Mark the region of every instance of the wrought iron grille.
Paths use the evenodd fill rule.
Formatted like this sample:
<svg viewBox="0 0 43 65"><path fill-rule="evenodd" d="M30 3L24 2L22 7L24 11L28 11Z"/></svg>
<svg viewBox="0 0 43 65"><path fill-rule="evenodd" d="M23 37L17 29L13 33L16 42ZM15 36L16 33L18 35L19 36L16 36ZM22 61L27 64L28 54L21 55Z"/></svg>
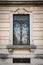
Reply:
<svg viewBox="0 0 43 65"><path fill-rule="evenodd" d="M13 44L16 45L29 45L30 43L30 24L29 15L27 14L21 14L23 15L19 14L15 14L14 16L13 14Z"/></svg>

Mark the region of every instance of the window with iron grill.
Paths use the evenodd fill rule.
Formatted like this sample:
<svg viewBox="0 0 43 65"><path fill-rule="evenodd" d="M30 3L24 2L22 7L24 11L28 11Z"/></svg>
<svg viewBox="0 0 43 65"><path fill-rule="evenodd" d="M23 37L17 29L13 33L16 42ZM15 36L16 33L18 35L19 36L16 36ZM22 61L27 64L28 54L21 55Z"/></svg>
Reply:
<svg viewBox="0 0 43 65"><path fill-rule="evenodd" d="M30 43L30 15L28 14L14 14L13 17L13 45L29 45Z"/></svg>

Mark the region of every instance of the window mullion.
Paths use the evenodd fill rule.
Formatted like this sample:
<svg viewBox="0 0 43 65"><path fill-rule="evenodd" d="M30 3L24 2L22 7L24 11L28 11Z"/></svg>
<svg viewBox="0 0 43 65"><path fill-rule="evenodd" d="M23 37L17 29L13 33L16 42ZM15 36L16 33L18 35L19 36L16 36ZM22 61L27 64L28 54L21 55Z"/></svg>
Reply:
<svg viewBox="0 0 43 65"><path fill-rule="evenodd" d="M22 22L21 20L20 27L20 43L22 46Z"/></svg>

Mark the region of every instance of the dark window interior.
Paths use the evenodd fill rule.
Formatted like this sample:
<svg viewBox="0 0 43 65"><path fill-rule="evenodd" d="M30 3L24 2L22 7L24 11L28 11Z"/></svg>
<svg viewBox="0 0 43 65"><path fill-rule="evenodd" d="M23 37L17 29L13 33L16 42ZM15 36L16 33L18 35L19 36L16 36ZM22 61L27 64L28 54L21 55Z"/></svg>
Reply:
<svg viewBox="0 0 43 65"><path fill-rule="evenodd" d="M30 63L30 58L13 58L13 63Z"/></svg>
<svg viewBox="0 0 43 65"><path fill-rule="evenodd" d="M14 14L13 17L13 45L29 45L30 43L30 21L29 18L30 20L30 15L28 14Z"/></svg>

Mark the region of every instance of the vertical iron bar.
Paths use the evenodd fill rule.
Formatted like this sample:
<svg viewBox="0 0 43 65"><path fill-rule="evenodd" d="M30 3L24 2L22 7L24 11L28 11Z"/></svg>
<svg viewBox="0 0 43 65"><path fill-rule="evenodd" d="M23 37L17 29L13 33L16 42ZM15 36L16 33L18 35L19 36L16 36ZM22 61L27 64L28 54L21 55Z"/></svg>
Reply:
<svg viewBox="0 0 43 65"><path fill-rule="evenodd" d="M22 46L22 22L21 20L20 27L20 43Z"/></svg>

